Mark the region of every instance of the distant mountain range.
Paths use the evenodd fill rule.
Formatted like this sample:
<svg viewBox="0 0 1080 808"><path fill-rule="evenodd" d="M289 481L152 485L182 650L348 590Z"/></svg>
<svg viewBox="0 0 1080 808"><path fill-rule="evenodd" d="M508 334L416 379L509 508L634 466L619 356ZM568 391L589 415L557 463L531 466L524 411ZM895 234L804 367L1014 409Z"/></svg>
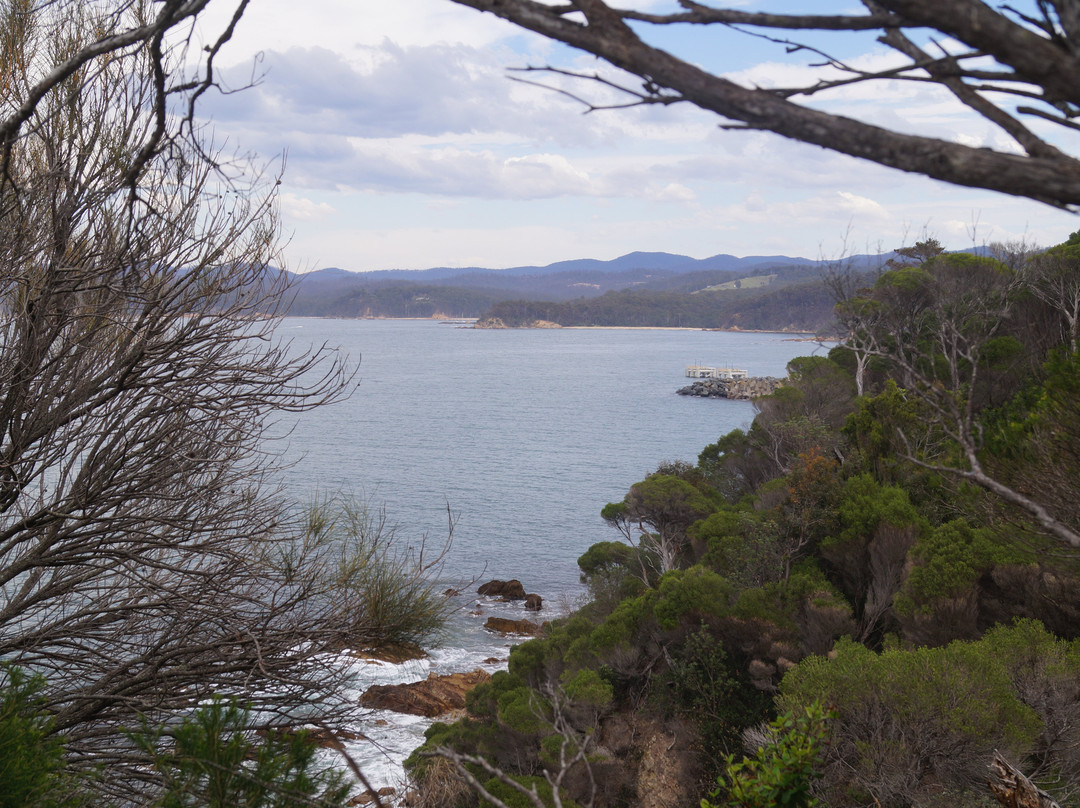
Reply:
<svg viewBox="0 0 1080 808"><path fill-rule="evenodd" d="M562 261L544 266L523 266L501 269L475 267L353 272L331 267L293 276L294 294L288 313L305 316L482 317L496 303L512 300L562 302L593 298L616 292L683 294L738 292L742 298L759 297L792 285L820 283L820 275L829 262L788 256L737 256L721 254L702 259L661 252L633 252L611 260L581 259ZM893 254L852 256L845 261L858 269L880 266Z"/></svg>

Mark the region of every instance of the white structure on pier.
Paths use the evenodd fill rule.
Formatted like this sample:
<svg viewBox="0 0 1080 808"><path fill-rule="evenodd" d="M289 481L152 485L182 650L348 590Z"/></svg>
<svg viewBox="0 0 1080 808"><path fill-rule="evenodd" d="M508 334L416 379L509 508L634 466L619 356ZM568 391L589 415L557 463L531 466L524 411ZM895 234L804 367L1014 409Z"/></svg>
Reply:
<svg viewBox="0 0 1080 808"><path fill-rule="evenodd" d="M730 379L743 379L748 378L748 371L744 369L739 369L727 367L718 367L698 365L691 365L686 366L685 377L701 379L707 378Z"/></svg>

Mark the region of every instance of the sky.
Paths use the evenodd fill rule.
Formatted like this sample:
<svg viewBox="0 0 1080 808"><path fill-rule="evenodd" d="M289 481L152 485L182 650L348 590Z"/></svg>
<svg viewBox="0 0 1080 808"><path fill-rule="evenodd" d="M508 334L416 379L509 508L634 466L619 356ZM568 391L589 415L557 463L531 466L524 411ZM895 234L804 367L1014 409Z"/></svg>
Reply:
<svg viewBox="0 0 1080 808"><path fill-rule="evenodd" d="M633 84L596 60L485 14L442 0L253 0L218 65L227 86L246 90L208 98L202 108L219 142L255 152L273 168L285 160L280 192L285 267L298 273L331 266L354 271L475 266L498 268L581 258L611 259L633 251L662 251L702 258L717 254L799 256L814 259L893 249L932 235L952 250L1014 239L1049 247L1080 227L1077 217L1035 202L926 180L765 133L720 129L721 119L686 105L586 112L584 105L562 93L513 80L512 68L556 64ZM1010 148L1005 138L982 119L971 118L932 85L896 84L847 88L823 107L882 125L976 145ZM791 85L806 80L805 56L729 30L698 27L657 33L655 43L723 75L765 86ZM888 64L890 57L871 37L833 36L825 43L832 53L866 67ZM203 37L218 30L233 7L229 0L216 0L201 23ZM617 98L593 83L564 86L598 103ZM775 0L737 3L748 9L791 10L807 4ZM816 13L854 8L824 0L813 4ZM634 7L663 9L665 0L645 0Z"/></svg>

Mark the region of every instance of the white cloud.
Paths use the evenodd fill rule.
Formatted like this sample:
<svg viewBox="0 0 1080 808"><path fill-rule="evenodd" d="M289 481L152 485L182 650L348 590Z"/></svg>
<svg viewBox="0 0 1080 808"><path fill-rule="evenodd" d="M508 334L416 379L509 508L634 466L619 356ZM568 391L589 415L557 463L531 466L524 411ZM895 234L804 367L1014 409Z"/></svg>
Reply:
<svg viewBox="0 0 1080 808"><path fill-rule="evenodd" d="M278 198L279 208L286 220L308 222L315 222L326 218L335 213L334 206L324 202L316 202L310 199L298 196L290 192L284 192Z"/></svg>
<svg viewBox="0 0 1080 808"><path fill-rule="evenodd" d="M299 13L283 0L253 3L227 56L239 65L225 73L232 85L244 84L251 74L250 55L262 49L265 76L259 87L206 104L220 136L266 155L289 153L280 209L296 234L289 251L299 264L326 262L355 269L446 264L504 266L585 256L610 257L638 248L704 256L720 252L813 254L855 227L857 238L898 244L908 223L939 222L938 232L953 242L965 240L963 222L982 209L985 229L1003 237L1028 227L1041 243L1059 241L1075 225L1069 217L1026 202L924 180L765 133L721 131L716 117L685 104L582 114L585 107L561 94L510 81L506 67L555 61L585 72L600 70L607 78L621 75L593 59L446 0L322 0ZM1007 136L965 112L951 97L928 85L891 82L847 86L810 103L882 125L977 145L1016 149ZM815 70L779 61L752 64L761 47L754 43L736 56L749 66L731 75L745 82L771 86L806 84ZM597 85L532 73L600 103L626 99ZM859 68L881 68L897 58L868 39L866 54L848 54ZM700 47L704 59L718 49Z"/></svg>
<svg viewBox="0 0 1080 808"><path fill-rule="evenodd" d="M840 198L840 208L853 214L876 217L884 219L888 217L888 212L878 203L871 199L845 191L838 191L837 194Z"/></svg>

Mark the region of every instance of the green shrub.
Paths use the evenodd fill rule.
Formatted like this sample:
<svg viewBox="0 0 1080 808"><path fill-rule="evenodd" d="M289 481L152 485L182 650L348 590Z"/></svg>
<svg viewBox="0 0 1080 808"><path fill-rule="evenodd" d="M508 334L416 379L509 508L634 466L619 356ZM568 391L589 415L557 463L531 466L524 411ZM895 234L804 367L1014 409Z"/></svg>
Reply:
<svg viewBox="0 0 1080 808"><path fill-rule="evenodd" d="M820 775L823 745L826 735L826 720L831 716L819 702L813 702L805 708L781 714L769 727L770 743L759 748L754 758L744 758L737 763L732 754L727 757L724 771L719 780L720 788L710 796L721 801L713 803L706 799L701 800L701 808L813 808L820 803L811 792L812 781Z"/></svg>
<svg viewBox="0 0 1080 808"><path fill-rule="evenodd" d="M533 803L516 789L496 778L492 778L483 783L484 788L494 797L500 800L509 808L534 808ZM512 779L529 789L535 788L537 794L543 801L545 805L553 805L551 785L542 777L534 776L514 776ZM564 808L582 808L578 803L560 794ZM485 800L480 804L485 808L492 804Z"/></svg>
<svg viewBox="0 0 1080 808"><path fill-rule="evenodd" d="M46 711L41 694L46 682L39 676L29 676L18 667L3 665L0 669L0 808L65 808L90 804L89 798L83 794L76 777L65 770L63 738L52 732L52 720Z"/></svg>
<svg viewBox="0 0 1080 808"><path fill-rule="evenodd" d="M269 734L261 740L250 735L252 723L249 711L234 700L215 699L185 718L175 727L155 730L145 727L133 739L153 756L155 769L161 773L165 788L163 795L154 804L163 808L237 808L299 808L313 806L332 808L345 805L351 789L342 772L322 765L318 759L318 748L305 731Z"/></svg>
<svg viewBox="0 0 1080 808"><path fill-rule="evenodd" d="M926 804L932 793L984 788L985 768L995 749L1018 761L1034 748L1042 724L1036 712L1021 700L1003 654L1008 639L999 635L994 642L955 642L943 648L891 649L879 654L849 640L840 640L830 658L810 657L800 663L782 679L777 707L792 712L819 700L834 706L838 717L830 724L826 788L832 808L856 804L872 795L884 806Z"/></svg>
<svg viewBox="0 0 1080 808"><path fill-rule="evenodd" d="M664 629L672 629L689 618L698 623L701 617L726 615L729 611L734 594L734 587L727 579L709 569L699 566L686 570L674 571L664 575L659 582L657 598L653 610L657 623Z"/></svg>
<svg viewBox="0 0 1080 808"><path fill-rule="evenodd" d="M610 682L604 680L598 671L591 669L583 669L564 679L563 688L566 695L573 704L598 709L607 708L611 703L613 695L613 689Z"/></svg>

